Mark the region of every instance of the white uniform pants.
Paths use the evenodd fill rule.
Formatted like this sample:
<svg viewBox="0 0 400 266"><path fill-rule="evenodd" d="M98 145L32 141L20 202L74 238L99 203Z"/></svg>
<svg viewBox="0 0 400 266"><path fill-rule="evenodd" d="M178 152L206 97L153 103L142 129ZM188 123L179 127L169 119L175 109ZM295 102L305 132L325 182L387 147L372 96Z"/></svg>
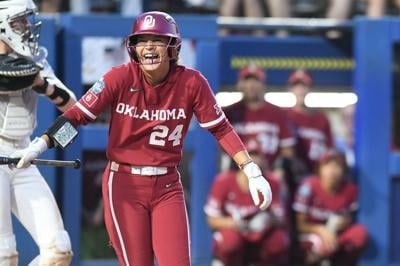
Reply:
<svg viewBox="0 0 400 266"><path fill-rule="evenodd" d="M6 165L0 165L0 239L3 237L9 237L13 235L12 226L11 212L15 215L28 231L40 249L50 247L57 234L64 230L62 219L57 205L51 190L38 170L36 166L33 165L26 169L11 169ZM0 137L0 156L9 156L14 150L23 148L29 144L29 139L17 142L13 141L6 141Z"/></svg>

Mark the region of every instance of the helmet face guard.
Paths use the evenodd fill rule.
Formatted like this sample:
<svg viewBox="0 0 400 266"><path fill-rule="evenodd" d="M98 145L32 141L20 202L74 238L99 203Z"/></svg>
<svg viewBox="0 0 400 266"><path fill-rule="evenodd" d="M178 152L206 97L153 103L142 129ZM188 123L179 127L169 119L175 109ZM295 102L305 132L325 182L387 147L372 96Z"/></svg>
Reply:
<svg viewBox="0 0 400 266"><path fill-rule="evenodd" d="M40 35L41 21L36 21L35 14L36 16L36 8L32 2L28 0L8 0L0 2L0 39L9 45L16 53L26 57L32 57L36 55L38 51L38 43ZM5 4L5 8L1 6Z"/></svg>
<svg viewBox="0 0 400 266"><path fill-rule="evenodd" d="M33 56L37 54L38 50L38 42L40 37L40 33L42 22L35 20L36 12L32 10L27 10L13 16L9 18L9 23L13 32L21 36L21 41L26 44L29 48L30 52Z"/></svg>
<svg viewBox="0 0 400 266"><path fill-rule="evenodd" d="M175 62L178 60L179 53L181 44L181 39L178 27L174 19L168 14L163 12L154 11L144 13L137 18L132 28L131 34L127 37L125 42L127 50L132 60L137 63L141 63L136 52L137 37L143 35L149 35L169 37L169 41L167 45L168 56L170 61Z"/></svg>
<svg viewBox="0 0 400 266"><path fill-rule="evenodd" d="M126 47L131 58L135 62L140 64L144 64L140 59L136 51L137 43L137 39L138 35L131 35L127 37L126 42ZM168 60L176 62L178 60L178 56L180 48L180 43L177 45L173 43L176 43L176 39L170 37L168 43L165 45L166 47L169 59ZM155 47L160 46L160 44L154 44ZM159 35L153 35L156 36L161 36Z"/></svg>

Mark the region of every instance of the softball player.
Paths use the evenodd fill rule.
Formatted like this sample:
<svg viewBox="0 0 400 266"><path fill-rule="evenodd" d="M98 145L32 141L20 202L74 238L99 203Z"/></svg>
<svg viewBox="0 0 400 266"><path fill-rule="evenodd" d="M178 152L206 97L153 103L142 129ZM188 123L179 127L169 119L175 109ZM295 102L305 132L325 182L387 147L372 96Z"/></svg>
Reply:
<svg viewBox="0 0 400 266"><path fill-rule="evenodd" d="M47 52L43 46L38 49L38 29L40 22L34 23L28 19L35 14L35 6L32 1L22 0L5 0L0 2L0 54L5 54L16 57L28 57L33 59L44 67L32 86L19 90L0 90L0 156L9 156L19 149L26 148L30 142L30 137L36 125L37 94L47 95L60 111L64 111L75 103L75 96L55 76L46 60ZM72 257L70 239L64 228L60 213L50 189L35 165L24 169L11 169L6 165L1 165L0 171L0 266L18 266L18 256L15 238L12 227L11 212L17 217L30 234L40 249L40 255L33 260L30 265L69 265Z"/></svg>
<svg viewBox="0 0 400 266"><path fill-rule="evenodd" d="M218 105L205 77L197 71L177 64L181 41L178 26L171 16L162 12L148 12L138 16L133 26L131 34L126 38L126 46L132 61L113 68L94 84L92 88L80 99L78 103L57 119L42 137L34 140L27 149L18 151L14 156L21 157L17 167L25 167L49 147L56 145L64 147L77 135L76 126L94 121L106 107L110 107L111 114L107 152L109 163L103 175L103 191L106 227L120 264L145 266L153 265L155 256L160 266L190 266L190 256L188 222L180 176L176 168L181 159L183 143L192 116L196 115L201 127L210 131L225 150L244 171L249 179L249 188L255 204L264 209L270 204L272 195L269 184L263 176L260 169L251 159L242 143ZM259 192L263 195L260 203Z"/></svg>
<svg viewBox="0 0 400 266"><path fill-rule="evenodd" d="M294 107L287 110L289 119L293 124L297 136L296 147L296 157L304 162L305 173L300 174L304 176L313 173L318 163L320 156L333 147L333 140L330 123L325 114L321 111L308 108L305 104L305 96L310 92L313 81L311 76L306 70L299 69L290 74L288 81L288 90L294 94L296 98L296 104Z"/></svg>
<svg viewBox="0 0 400 266"><path fill-rule="evenodd" d="M330 259L333 265L356 265L357 261L368 242L368 234L366 229L363 225L355 223L355 214L358 208L357 193L358 191L356 185L346 179L347 166L343 154L332 150L321 156L318 166L317 174L304 179L298 189L293 207L296 213L297 224L300 235L299 238L301 248L305 255L305 263L314 265L324 259Z"/></svg>

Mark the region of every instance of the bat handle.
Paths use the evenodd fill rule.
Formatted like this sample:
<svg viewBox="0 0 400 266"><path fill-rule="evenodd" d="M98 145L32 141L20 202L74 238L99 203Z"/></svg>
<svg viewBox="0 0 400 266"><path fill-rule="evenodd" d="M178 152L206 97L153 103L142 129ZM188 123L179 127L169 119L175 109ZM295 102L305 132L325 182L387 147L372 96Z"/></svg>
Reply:
<svg viewBox="0 0 400 266"><path fill-rule="evenodd" d="M73 168L75 169L79 169L81 166L81 161L79 159L75 159L74 161L74 165Z"/></svg>
<svg viewBox="0 0 400 266"><path fill-rule="evenodd" d="M8 158L7 161L8 159L8 164L14 164L14 165L18 164L18 163L20 159L21 158Z"/></svg>

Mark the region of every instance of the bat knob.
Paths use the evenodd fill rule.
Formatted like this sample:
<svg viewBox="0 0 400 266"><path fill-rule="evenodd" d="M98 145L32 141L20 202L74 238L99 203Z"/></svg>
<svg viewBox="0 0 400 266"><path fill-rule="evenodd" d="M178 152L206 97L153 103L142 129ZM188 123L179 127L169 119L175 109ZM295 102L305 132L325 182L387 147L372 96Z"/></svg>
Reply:
<svg viewBox="0 0 400 266"><path fill-rule="evenodd" d="M79 169L81 166L81 161L78 159L76 159L74 160L75 164L74 162L74 167L75 169Z"/></svg>

